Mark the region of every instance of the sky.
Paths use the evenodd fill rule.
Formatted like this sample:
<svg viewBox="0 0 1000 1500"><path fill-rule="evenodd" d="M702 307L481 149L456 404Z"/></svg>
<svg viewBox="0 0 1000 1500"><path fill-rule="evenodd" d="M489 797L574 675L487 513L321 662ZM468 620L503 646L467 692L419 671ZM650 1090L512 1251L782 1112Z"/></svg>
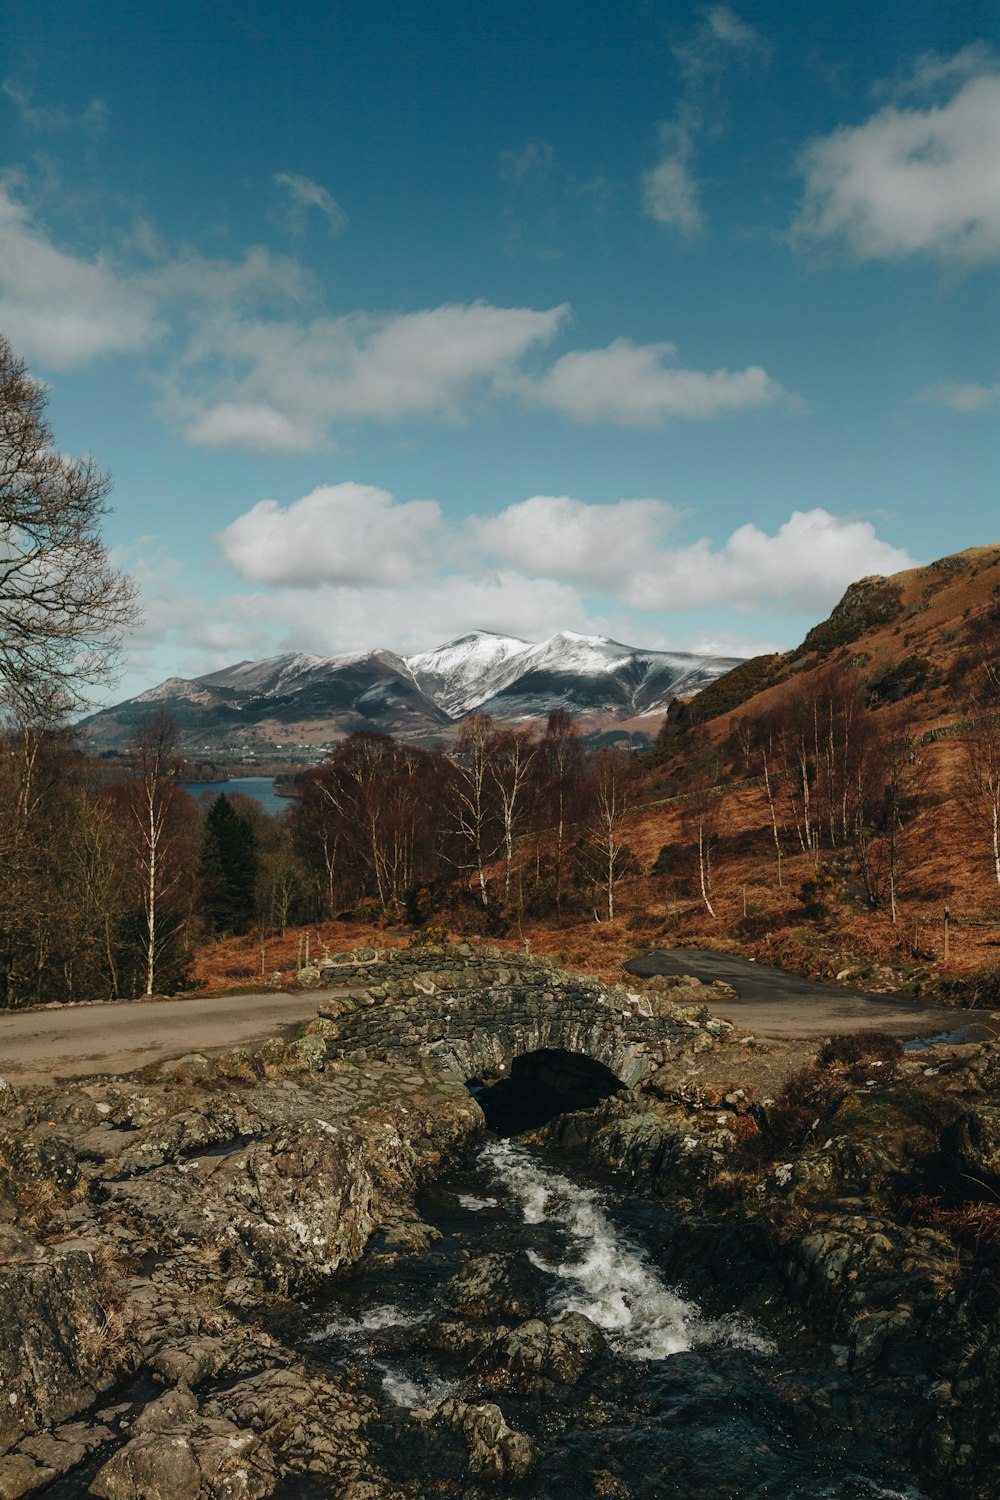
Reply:
<svg viewBox="0 0 1000 1500"><path fill-rule="evenodd" d="M748 655L795 645L853 581L1000 539L997 493L1000 403L1000 61L995 4L841 0L695 5L654 0L450 0L142 1L7 0L0 12L0 327L49 390L49 416L61 451L93 453L115 480L105 537L116 561L140 582L145 613L109 702L162 681L280 652L422 651L476 627L538 641L561 629L604 634L633 645Z"/></svg>

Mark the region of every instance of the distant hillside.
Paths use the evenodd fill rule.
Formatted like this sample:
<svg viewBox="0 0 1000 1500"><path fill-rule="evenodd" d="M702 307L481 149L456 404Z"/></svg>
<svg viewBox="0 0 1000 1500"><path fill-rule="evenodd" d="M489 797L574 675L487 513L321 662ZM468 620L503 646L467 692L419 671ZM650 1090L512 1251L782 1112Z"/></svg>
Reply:
<svg viewBox="0 0 1000 1500"><path fill-rule="evenodd" d="M836 665L857 669L871 707L905 702L927 729L955 715L974 688L971 678L980 667L990 639L1000 646L1000 544L971 549L888 577L872 576L853 583L827 619L816 625L794 651L744 660L714 679L693 701L673 704L661 740L661 750L676 748L678 734L696 725L727 727L732 715L757 715L776 707L808 683L810 676Z"/></svg>
<svg viewBox="0 0 1000 1500"><path fill-rule="evenodd" d="M265 755L275 749L322 747L361 729L424 740L447 739L467 713L479 709L507 722L545 718L554 708L566 708L593 732L606 731L616 723L648 721L651 738L673 699L697 693L736 665L736 658L637 649L608 639L563 632L540 644L484 632L471 632L436 649L406 658L386 650L330 657L296 654L240 663L194 679L171 678L138 696L89 717L81 726L95 749L122 749L154 707L162 707L176 722L188 753L230 755L253 749Z"/></svg>

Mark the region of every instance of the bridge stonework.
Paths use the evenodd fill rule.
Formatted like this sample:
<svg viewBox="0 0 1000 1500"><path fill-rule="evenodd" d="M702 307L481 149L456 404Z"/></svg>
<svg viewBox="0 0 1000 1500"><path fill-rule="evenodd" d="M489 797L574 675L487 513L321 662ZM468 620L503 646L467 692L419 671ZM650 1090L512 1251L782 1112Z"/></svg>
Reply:
<svg viewBox="0 0 1000 1500"><path fill-rule="evenodd" d="M654 1014L657 998L619 986L608 987L589 976L566 973L543 960L460 945L441 950L394 949L362 959L327 964L324 978L337 986L367 984L360 993L327 995L319 1004L319 1020L310 1024L309 1033L322 1038L327 1058L382 1059L397 1056L432 1061L447 1075L490 1080L505 1076L516 1057L548 1049L584 1056L601 1064L630 1089L659 1067L692 1036L685 1020L673 1014Z"/></svg>

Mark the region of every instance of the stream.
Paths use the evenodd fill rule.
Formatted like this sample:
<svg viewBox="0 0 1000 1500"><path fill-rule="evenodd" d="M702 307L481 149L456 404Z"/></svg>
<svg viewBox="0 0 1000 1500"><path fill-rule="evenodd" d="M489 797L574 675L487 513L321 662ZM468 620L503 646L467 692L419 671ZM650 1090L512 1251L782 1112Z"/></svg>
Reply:
<svg viewBox="0 0 1000 1500"><path fill-rule="evenodd" d="M808 1420L798 1421L791 1389L809 1384L808 1351L783 1352L778 1341L722 1298L711 1317L657 1269L657 1252L671 1232L670 1216L615 1181L600 1181L571 1154L494 1136L423 1194L419 1211L441 1236L417 1255L385 1256L376 1239L363 1259L305 1311L296 1335L303 1352L335 1369L377 1401L381 1416L369 1433L379 1465L397 1482L423 1485L420 1494L470 1497L508 1495L544 1500L613 1496L638 1500L922 1500L926 1493L859 1432L834 1443L812 1439ZM583 1313L602 1331L608 1347L575 1384L524 1391L491 1382L467 1342L480 1335L480 1350L493 1323L515 1326L529 1316L551 1320L567 1312ZM466 1473L466 1450L459 1434L433 1420L433 1410L451 1394L468 1401L496 1401L511 1426L529 1434L540 1449L537 1467L523 1482L491 1484ZM517 1317L497 1311L477 1324L454 1310L453 1281L484 1255L500 1253L515 1268L518 1294L532 1304Z"/></svg>

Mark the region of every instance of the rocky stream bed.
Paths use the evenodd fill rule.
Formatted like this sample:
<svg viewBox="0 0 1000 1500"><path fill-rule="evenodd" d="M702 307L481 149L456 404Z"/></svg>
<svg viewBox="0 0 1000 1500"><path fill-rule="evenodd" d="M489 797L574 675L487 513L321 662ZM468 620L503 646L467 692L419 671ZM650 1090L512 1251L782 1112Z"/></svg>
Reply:
<svg viewBox="0 0 1000 1500"><path fill-rule="evenodd" d="M385 1046L428 990L458 997L484 1033L500 992L530 993L539 1028L580 1001L581 983L538 962L446 951L382 964L375 954L353 955L337 976L367 990L324 1010L302 1038L164 1065L139 1076L29 1090L0 1087L0 1500L29 1495L139 1500L338 1496L345 1500L696 1496L701 1500L856 1500L866 1497L989 1500L1000 1492L1000 1289L993 1203L1000 1194L1000 1045L992 1042L903 1053L885 1038L816 1049L788 1042L759 1044L718 1019L726 996L693 980L663 978L594 996L601 1016L649 1014L668 1020L660 1062L627 1090L565 1055L477 1077L473 1090L430 1057Z"/></svg>

